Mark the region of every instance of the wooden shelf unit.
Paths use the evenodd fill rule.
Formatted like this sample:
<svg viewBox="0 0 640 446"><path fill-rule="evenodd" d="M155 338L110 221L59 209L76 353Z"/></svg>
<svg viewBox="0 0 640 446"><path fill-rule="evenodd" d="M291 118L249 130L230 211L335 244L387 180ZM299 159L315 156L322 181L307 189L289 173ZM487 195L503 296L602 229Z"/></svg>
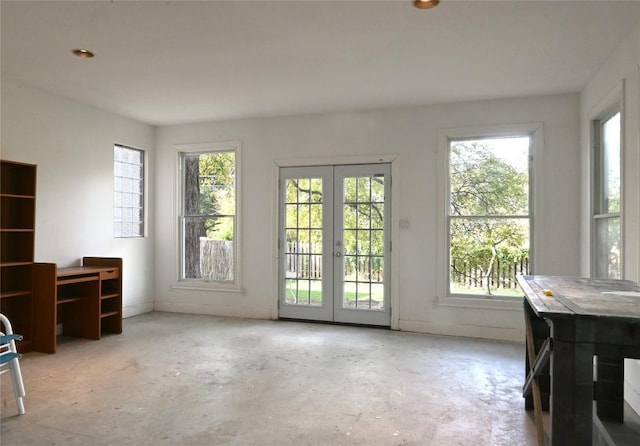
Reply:
<svg viewBox="0 0 640 446"><path fill-rule="evenodd" d="M83 257L83 265L102 268L107 268L100 273L100 308L101 332L118 333L122 333L122 258L87 257Z"/></svg>
<svg viewBox="0 0 640 446"><path fill-rule="evenodd" d="M23 340L16 346L21 353L31 351L33 334L33 273L35 226L36 165L4 160L0 160L0 312L6 315L12 323L15 332L23 335Z"/></svg>
<svg viewBox="0 0 640 446"><path fill-rule="evenodd" d="M85 257L81 267L58 268L55 263L34 263L34 300L35 304L34 319L34 333L33 348L38 351L55 354L57 343L57 325L62 324L62 335L99 340L102 333L122 333L122 258Z"/></svg>

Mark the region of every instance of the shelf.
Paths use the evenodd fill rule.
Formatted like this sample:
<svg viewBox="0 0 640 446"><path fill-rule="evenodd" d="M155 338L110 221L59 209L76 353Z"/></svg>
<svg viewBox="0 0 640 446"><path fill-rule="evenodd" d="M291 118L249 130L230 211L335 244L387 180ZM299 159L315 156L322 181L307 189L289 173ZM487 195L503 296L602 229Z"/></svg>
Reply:
<svg viewBox="0 0 640 446"><path fill-rule="evenodd" d="M10 267L25 266L29 266L33 264L32 262L24 261L12 261L14 262L8 261L10 262L4 262L0 263L0 268Z"/></svg>
<svg viewBox="0 0 640 446"><path fill-rule="evenodd" d="M98 281L98 277L94 275L95 276L77 277L76 277L68 279L58 279L57 281L57 285L69 285L83 282L87 282Z"/></svg>
<svg viewBox="0 0 640 446"><path fill-rule="evenodd" d="M34 309L33 276L34 246L35 235L36 181L37 167L33 164L4 160L0 160L0 291L1 311L10 319L15 332L23 335L24 340L18 343L19 351L25 353L33 348L33 315Z"/></svg>
<svg viewBox="0 0 640 446"><path fill-rule="evenodd" d="M103 318L109 317L112 316L116 316L120 314L119 311L113 311L109 312L101 313L100 317Z"/></svg>
<svg viewBox="0 0 640 446"><path fill-rule="evenodd" d="M1 185L0 189L2 196L17 197L27 197L34 198L36 190L36 167L35 165L11 161L3 160L0 164L0 179Z"/></svg>
<svg viewBox="0 0 640 446"><path fill-rule="evenodd" d="M34 195L15 194L5 193L0 193L0 198L11 198L24 199L31 200L36 199Z"/></svg>
<svg viewBox="0 0 640 446"><path fill-rule="evenodd" d="M119 293L114 293L112 294L102 294L101 296L101 300L111 299L113 298L117 298L120 296Z"/></svg>
<svg viewBox="0 0 640 446"><path fill-rule="evenodd" d="M61 298L57 300L57 303L58 305L63 304L80 301L82 301L86 299L85 297L70 297L66 298Z"/></svg>
<svg viewBox="0 0 640 446"><path fill-rule="evenodd" d="M0 292L0 299L1 299L24 296L28 296L32 294L31 290L16 290L12 291L6 291Z"/></svg>
<svg viewBox="0 0 640 446"><path fill-rule="evenodd" d="M29 263L33 262L34 231L9 232L3 231L0 234L0 261L2 265L14 263L20 263L24 262Z"/></svg>

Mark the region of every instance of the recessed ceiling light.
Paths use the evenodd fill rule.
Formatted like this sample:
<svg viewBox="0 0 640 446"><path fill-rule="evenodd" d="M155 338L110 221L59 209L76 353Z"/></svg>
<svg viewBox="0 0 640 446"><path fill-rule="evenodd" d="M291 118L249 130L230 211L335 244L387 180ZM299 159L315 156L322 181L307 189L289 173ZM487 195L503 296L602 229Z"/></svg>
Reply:
<svg viewBox="0 0 640 446"><path fill-rule="evenodd" d="M94 53L86 49L73 49L71 52L78 57L83 58L92 58L94 57Z"/></svg>
<svg viewBox="0 0 640 446"><path fill-rule="evenodd" d="M421 9L430 9L436 7L440 2L440 0L414 0L413 4L416 8Z"/></svg>

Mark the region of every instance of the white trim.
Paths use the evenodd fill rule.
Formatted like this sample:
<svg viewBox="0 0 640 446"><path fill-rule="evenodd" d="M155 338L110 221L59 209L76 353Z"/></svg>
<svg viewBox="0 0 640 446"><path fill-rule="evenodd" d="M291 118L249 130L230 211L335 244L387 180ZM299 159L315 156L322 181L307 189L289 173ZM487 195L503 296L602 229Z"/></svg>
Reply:
<svg viewBox="0 0 640 446"><path fill-rule="evenodd" d="M624 363L625 370L624 377L625 375L624 386L624 394L625 400L633 410L637 412L640 416L640 389L635 387L636 381L632 382L630 379L631 372L633 371L635 376L638 376L638 371L640 371L640 360L636 360L629 358L625 358ZM631 370L632 366L635 370Z"/></svg>
<svg viewBox="0 0 640 446"><path fill-rule="evenodd" d="M449 141L452 139L504 137L530 135L532 139L530 150L530 188L529 192L530 252L530 270L535 272L535 216L540 211L534 199L537 182L535 181L536 161L544 149L544 138L543 123L539 122L534 123L506 124L493 126L450 128L440 129L438 133L438 194L437 227L438 240L437 245L437 292L436 305L469 308L487 308L499 310L522 310L521 301L517 298L507 298L499 296L487 296L467 297L459 295L452 296L448 294L448 277L449 273L448 262L449 250L448 219L448 181L448 172Z"/></svg>
<svg viewBox="0 0 640 446"><path fill-rule="evenodd" d="M589 149L588 153L589 159L589 241L590 245L588 250L590 275L595 276L597 270L595 254L597 233L595 221L600 218L608 218L620 217L620 258L621 262L620 279L625 279L625 236L624 213L625 157L625 86L625 82L623 78L615 87L611 89L597 105L593 107L589 114ZM595 127L614 110L619 111L620 115L620 211L611 217L606 214L596 214L596 199L600 201L600 197L596 198L595 187L599 186L600 166L601 160L596 158L596 150L601 150L600 143L600 136Z"/></svg>
<svg viewBox="0 0 640 446"><path fill-rule="evenodd" d="M476 296L471 296L458 295L454 296L446 296L436 299L435 306L448 307L473 308L522 312L524 295L521 297L515 297L491 296L489 297L480 295Z"/></svg>
<svg viewBox="0 0 640 446"><path fill-rule="evenodd" d="M623 78L619 83L608 92L591 110L589 114L589 121L598 120L601 115L605 114L608 110L613 108L623 101L625 88L625 81Z"/></svg>
<svg viewBox="0 0 640 446"><path fill-rule="evenodd" d="M279 274L280 256L280 207L280 167L274 163L273 168L272 199L271 211L272 213L272 227L276 235L271 237L272 259L272 278L271 297L269 301L270 319L277 320L279 316L279 298L280 278Z"/></svg>
<svg viewBox="0 0 640 446"><path fill-rule="evenodd" d="M489 327L477 325L470 325L450 323L444 323L430 322L401 319L399 322L399 329L403 331L438 335L486 339L491 340L511 342L520 344L524 343L525 333L523 329L495 327Z"/></svg>
<svg viewBox="0 0 640 446"><path fill-rule="evenodd" d="M176 174L174 178L174 201L173 205L174 213L174 255L175 263L173 288L188 290L198 290L243 293L242 266L242 229L243 225L242 212L242 143L238 139L234 141L176 144L174 154L174 161L176 168ZM204 281L200 280L181 280L181 259L180 229L178 223L181 211L182 195L182 165L180 157L181 153L215 152L213 151L234 151L236 171L235 186L236 199L234 239L234 283Z"/></svg>
<svg viewBox="0 0 640 446"><path fill-rule="evenodd" d="M261 307L230 306L209 304L193 304L176 301L159 300L155 302L154 311L209 315L214 316L231 317L257 319L269 319L269 311Z"/></svg>
<svg viewBox="0 0 640 446"><path fill-rule="evenodd" d="M533 123L509 124L491 126L474 127L460 128L447 128L438 130L440 143L444 142L447 149L448 139L479 138L503 137L520 136L524 134L535 134L544 127L542 122L537 122Z"/></svg>
<svg viewBox="0 0 640 446"><path fill-rule="evenodd" d="M148 302L146 303L142 303L131 305L123 306L123 318L126 318L154 311L154 302Z"/></svg>
<svg viewBox="0 0 640 446"><path fill-rule="evenodd" d="M193 153L214 151L237 150L241 150L241 141L237 140L232 141L195 143L177 144L174 146L178 152Z"/></svg>
<svg viewBox="0 0 640 446"><path fill-rule="evenodd" d="M399 260L400 256L399 229L399 207L400 199L399 190L400 192L399 183L400 175L399 158L394 158L391 164L391 231L390 236L392 241L391 258L391 277L390 290L391 294L390 299L391 312L390 329L395 330L399 330L400 311L399 282ZM393 242L395 240L395 247Z"/></svg>
<svg viewBox="0 0 640 446"><path fill-rule="evenodd" d="M328 165L342 165L365 164L391 163L398 158L398 154L388 154L386 155L374 155L352 156L318 157L279 159L274 159L275 165L279 167L304 167Z"/></svg>
<svg viewBox="0 0 640 446"><path fill-rule="evenodd" d="M239 284L235 284L223 282L216 282L193 279L182 280L175 283L170 286L170 290L175 290L206 291L226 292L233 293L239 293L244 294L244 289Z"/></svg>

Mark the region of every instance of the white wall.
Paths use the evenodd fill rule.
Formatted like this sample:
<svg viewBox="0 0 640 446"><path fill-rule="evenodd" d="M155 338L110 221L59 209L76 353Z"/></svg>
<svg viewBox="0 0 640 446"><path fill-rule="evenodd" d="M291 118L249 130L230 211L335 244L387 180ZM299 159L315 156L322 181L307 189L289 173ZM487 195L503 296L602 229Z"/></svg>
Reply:
<svg viewBox="0 0 640 446"><path fill-rule="evenodd" d="M160 127L156 135L156 255L156 309L264 318L273 317L272 308L276 298L272 292L276 278L273 273L274 213L274 160L311 157L330 157L398 154L398 174L392 179L399 199L392 224L397 228L399 217L410 220L409 230L397 231L393 246L398 255L398 292L399 329L415 331L523 341L523 318L520 304L509 310L455 308L438 305L436 284L438 227L437 208L439 187L437 158L438 129L543 122L546 149L537 155L535 185L536 215L535 249L537 273L576 275L579 270L579 155L578 95L551 96L345 113L240 120ZM176 144L196 143L239 140L243 143L242 176L243 199L242 242L244 294L172 289L176 277L175 208Z"/></svg>
<svg viewBox="0 0 640 446"><path fill-rule="evenodd" d="M581 271L584 276L590 276L590 215L591 211L590 176L591 151L590 146L590 124L602 103L612 91L622 84L624 88L623 133L623 236L624 278L640 282L640 22L590 81L581 94L580 103L582 187L581 238L582 253L581 258ZM625 385L625 397L632 405L636 411L640 413L640 361L626 360L625 375L628 379Z"/></svg>
<svg viewBox="0 0 640 446"><path fill-rule="evenodd" d="M149 126L28 87L2 78L1 89L1 157L5 159L37 164L36 229L35 260L41 262L55 262L60 267L79 265L82 256L111 256L123 258L123 310L125 316L153 310L153 256L154 252L153 225L149 226L149 236L141 239L113 239L113 145L118 143L147 150L149 172L153 171L154 128ZM153 194L148 203L153 206Z"/></svg>

